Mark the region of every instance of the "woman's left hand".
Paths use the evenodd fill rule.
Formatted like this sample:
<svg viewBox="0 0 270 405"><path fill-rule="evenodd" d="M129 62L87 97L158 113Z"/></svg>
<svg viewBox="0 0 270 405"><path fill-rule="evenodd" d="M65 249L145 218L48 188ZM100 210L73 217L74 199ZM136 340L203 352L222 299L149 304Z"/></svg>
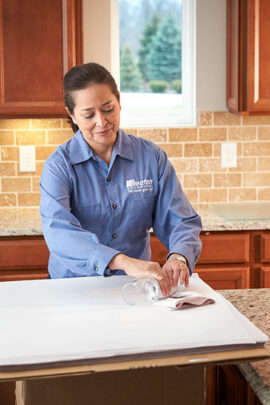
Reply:
<svg viewBox="0 0 270 405"><path fill-rule="evenodd" d="M185 284L187 288L189 285L189 270L186 264L178 260L170 259L172 260L169 260L163 265L162 270L163 270L168 274L170 281L171 286L177 286L178 282L179 280L181 285Z"/></svg>

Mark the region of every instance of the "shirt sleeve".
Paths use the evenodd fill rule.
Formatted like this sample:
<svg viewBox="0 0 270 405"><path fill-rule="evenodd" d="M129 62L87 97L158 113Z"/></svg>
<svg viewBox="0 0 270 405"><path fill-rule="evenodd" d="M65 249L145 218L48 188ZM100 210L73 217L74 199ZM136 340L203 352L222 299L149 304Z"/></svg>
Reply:
<svg viewBox="0 0 270 405"><path fill-rule="evenodd" d="M192 273L201 251L201 241L199 236L202 228L201 218L195 211L184 193L172 165L169 161L165 152L160 149L157 152L157 156L159 171L159 191L155 209L153 229L155 234L166 247L169 251L169 255L173 253L178 253L182 255L186 258L190 273Z"/></svg>
<svg viewBox="0 0 270 405"><path fill-rule="evenodd" d="M70 205L71 185L70 174L65 162L59 158L46 160L43 170L40 183L41 196L40 209L43 233L51 255L50 261L52 261L53 271L52 277L55 278L97 275L105 276L111 274L107 266L114 256L121 252L101 244L95 234L87 230L83 229L78 219L72 214Z"/></svg>

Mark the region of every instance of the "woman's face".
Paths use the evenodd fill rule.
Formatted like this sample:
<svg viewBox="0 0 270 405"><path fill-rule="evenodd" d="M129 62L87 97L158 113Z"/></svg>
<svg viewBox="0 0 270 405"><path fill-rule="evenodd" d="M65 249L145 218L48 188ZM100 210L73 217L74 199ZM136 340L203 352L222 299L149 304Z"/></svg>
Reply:
<svg viewBox="0 0 270 405"><path fill-rule="evenodd" d="M96 149L113 146L115 142L120 123L120 113L121 107L117 99L107 84L93 84L85 89L74 91L73 95L75 103L75 107L72 115L71 116L73 120L78 126L82 133L87 143L95 150Z"/></svg>

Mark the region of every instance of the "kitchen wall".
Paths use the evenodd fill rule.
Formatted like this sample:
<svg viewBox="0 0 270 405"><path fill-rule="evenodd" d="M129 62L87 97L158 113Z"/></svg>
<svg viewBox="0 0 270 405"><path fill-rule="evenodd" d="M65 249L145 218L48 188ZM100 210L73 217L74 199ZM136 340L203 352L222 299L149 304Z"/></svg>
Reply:
<svg viewBox="0 0 270 405"><path fill-rule="evenodd" d="M162 147L167 153L176 171L186 193L192 203L198 203L244 201L270 201L270 116L243 117L219 111L215 112L199 112L197 127L188 128L138 129L127 129L127 132L153 141ZM39 181L45 159L54 151L57 146L71 138L72 132L65 119L18 119L10 120L0 119L0 207L27 207L39 205ZM19 145L36 145L37 172L25 173L19 173ZM237 142L237 168L222 169L220 165L220 144L227 141Z"/></svg>

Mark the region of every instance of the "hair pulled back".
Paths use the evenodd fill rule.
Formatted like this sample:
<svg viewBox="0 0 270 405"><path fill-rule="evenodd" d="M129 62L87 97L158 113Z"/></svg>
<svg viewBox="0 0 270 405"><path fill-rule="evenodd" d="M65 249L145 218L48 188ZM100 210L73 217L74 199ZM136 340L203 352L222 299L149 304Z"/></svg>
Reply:
<svg viewBox="0 0 270 405"><path fill-rule="evenodd" d="M75 66L66 73L64 77L64 103L67 108L72 115L74 110L75 104L74 95L74 91L84 89L89 86L93 84L105 84L109 86L111 91L119 102L119 94L116 83L113 77L109 71L103 66L99 64L95 63L88 63L76 66ZM76 125L69 116L68 120L71 125L74 132L76 132L80 128Z"/></svg>

